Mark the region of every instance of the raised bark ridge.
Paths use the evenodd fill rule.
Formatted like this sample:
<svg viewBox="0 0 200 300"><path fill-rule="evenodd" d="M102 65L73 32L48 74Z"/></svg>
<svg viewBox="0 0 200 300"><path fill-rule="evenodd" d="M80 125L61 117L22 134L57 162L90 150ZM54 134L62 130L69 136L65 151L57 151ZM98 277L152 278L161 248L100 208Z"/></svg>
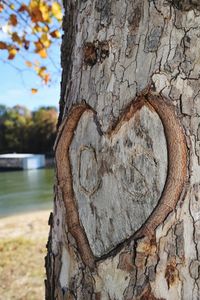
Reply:
<svg viewBox="0 0 200 300"><path fill-rule="evenodd" d="M140 228L135 237L146 235L150 237L156 228L174 208L180 196L186 177L186 149L184 137L182 130L178 121L174 114L173 109L160 98L155 96L147 95L137 99L130 106L114 129L109 132L109 136L112 141L113 158L119 150L116 146L116 138L120 133L121 127L123 129L122 136L127 140L128 136L125 134L128 129L124 128L126 122L129 121L129 132L134 131L131 126L131 122L141 122L140 126L136 126L135 130L143 130L143 136L145 131L151 123L146 124L142 123L142 109L156 111L163 123L168 149L168 174L164 190L162 191L165 181L165 175L159 182L158 175L160 170L154 175L153 171L148 169L148 160L142 166L143 170L138 169L142 167L140 160L136 169L135 178L127 185L134 190L128 191L132 195L127 197L127 188L121 190L123 199L121 201L119 220L114 220L116 210L115 205L120 205L116 198L120 195L115 195L114 199L108 197L102 189L97 199L97 204L93 203L89 203L91 197L99 190L103 176L98 178L98 167L92 164L92 181L87 182L87 173L84 179L80 176L80 172L87 172L87 166L83 171L80 160L82 155L87 155L96 162L96 153L93 148L89 137L87 137L90 147L83 146L81 142L86 142L84 134L96 135L96 140L93 136L93 146L98 149L102 133L94 130L87 129L88 114L84 114L86 111L91 112L94 118L94 112L86 105L79 105L74 107L71 111L67 119L62 126L61 132L56 149L56 158L58 181L59 186L62 190L66 208L68 227L69 230L76 241L85 264L91 267L94 267L95 256L100 257L112 250L135 233ZM156 155L156 144L149 144L152 137L149 129L147 142L154 153L153 161L160 165L162 159L166 159L165 154L159 157L159 150ZM117 178L118 171L120 175L119 180L115 182L120 191L120 183L125 184L125 177L128 175L122 170L128 169L119 164L120 170L117 170L117 162L114 163L116 170L112 170ZM101 226L96 219L92 219L94 210L97 211L95 217L101 217L100 222L104 225L102 234L99 237L96 230L101 230ZM101 160L101 164L100 168L104 167L104 172L108 175L113 164L102 165L102 160L99 153L99 160ZM143 172L143 182L139 182L140 190L138 190L139 195L137 201L137 176L141 179L141 172ZM154 179L151 184L151 174L160 186L160 190L156 191ZM135 134L129 142L134 143L134 138L138 146L142 139L137 139ZM153 133L156 128L161 132L162 128L158 123L153 124ZM83 120L82 127L84 132L78 130L78 126L81 116ZM73 183L73 178L76 178L76 171L78 177L79 185ZM165 173L166 163L161 168L162 177ZM160 143L166 143L162 135L160 135ZM145 150L150 157L150 149L143 149L143 155ZM155 189L152 194L148 193L148 188ZM78 160L77 157L77 144L80 149ZM105 184L105 191L109 194L109 187ZM103 202L103 207L98 208L98 202ZM119 237L115 235L115 230L121 232ZM106 239L111 229L113 231L108 240ZM143 196L145 204L139 203ZM129 201L133 201L133 205L127 206ZM145 167L147 168L146 172L149 177L145 177ZM150 186L146 185L147 179L150 182ZM107 221L107 216L109 219L109 213L112 220ZM127 227L123 227L123 218ZM98 243L102 243L103 248L99 247ZM110 221L114 227L110 229ZM128 221L132 226L129 230ZM76 133L74 138L75 129L80 134ZM128 200L127 205L125 201L126 196ZM82 197L87 194L86 200ZM149 119L152 112L149 111ZM92 163L88 159L86 163ZM94 226L91 232L90 226ZM160 148L165 152L165 148ZM109 178L104 179L109 182ZM126 152L125 157L129 156ZM100 216L103 210L104 214ZM159 199L162 192L161 200Z"/></svg>

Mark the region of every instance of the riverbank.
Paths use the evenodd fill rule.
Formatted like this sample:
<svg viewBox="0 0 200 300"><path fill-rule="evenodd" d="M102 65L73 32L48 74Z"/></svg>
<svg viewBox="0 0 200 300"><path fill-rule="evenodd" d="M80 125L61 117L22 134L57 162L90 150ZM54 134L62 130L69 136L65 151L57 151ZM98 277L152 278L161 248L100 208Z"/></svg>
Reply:
<svg viewBox="0 0 200 300"><path fill-rule="evenodd" d="M45 276L44 263L44 258L46 254L46 243L47 243L49 228L48 221L50 210L31 213L27 213L20 215L2 218L0 220L0 296L0 300L6 299L7 300L39 300L44 299L44 280Z"/></svg>

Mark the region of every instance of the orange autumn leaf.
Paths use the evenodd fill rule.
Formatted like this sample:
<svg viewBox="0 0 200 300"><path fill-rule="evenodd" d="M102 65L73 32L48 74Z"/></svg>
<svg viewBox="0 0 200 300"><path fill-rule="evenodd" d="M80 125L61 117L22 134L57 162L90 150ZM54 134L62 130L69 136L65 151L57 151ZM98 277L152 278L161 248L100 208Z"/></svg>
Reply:
<svg viewBox="0 0 200 300"><path fill-rule="evenodd" d="M54 38L60 38L61 36L59 31L57 30L55 30L51 32L50 35Z"/></svg>
<svg viewBox="0 0 200 300"><path fill-rule="evenodd" d="M4 7L2 3L0 3L0 13L3 11Z"/></svg>
<svg viewBox="0 0 200 300"><path fill-rule="evenodd" d="M33 27L33 33L41 32L42 31L42 27L37 24Z"/></svg>
<svg viewBox="0 0 200 300"><path fill-rule="evenodd" d="M12 39L15 43L16 42L21 45L22 43L22 41L17 32L13 32L12 35Z"/></svg>
<svg viewBox="0 0 200 300"><path fill-rule="evenodd" d="M43 32L48 33L49 32L49 28L48 25L42 26L42 27L36 23L32 30L34 32L32 33Z"/></svg>
<svg viewBox="0 0 200 300"><path fill-rule="evenodd" d="M11 14L9 19L9 23L13 26L16 26L18 22L17 20L17 16L15 14Z"/></svg>
<svg viewBox="0 0 200 300"><path fill-rule="evenodd" d="M26 61L25 63L28 67L32 67L32 63L30 61Z"/></svg>
<svg viewBox="0 0 200 300"><path fill-rule="evenodd" d="M45 71L48 69L44 66L40 66L42 67L37 67L37 69L35 68L37 72L37 73L43 80L46 85L49 81L50 79L50 74L49 74Z"/></svg>
<svg viewBox="0 0 200 300"><path fill-rule="evenodd" d="M43 78L43 79L46 85L50 80L50 75L49 74L45 74Z"/></svg>
<svg viewBox="0 0 200 300"><path fill-rule="evenodd" d="M29 11L31 18L31 19L34 23L41 22L50 22L49 8L45 1L39 1L31 0L31 1L29 5Z"/></svg>
<svg viewBox="0 0 200 300"><path fill-rule="evenodd" d="M28 11L26 12L30 11L29 10L26 4L22 3L19 9L17 10L20 12Z"/></svg>
<svg viewBox="0 0 200 300"><path fill-rule="evenodd" d="M37 89L33 88L32 87L31 92L33 94L35 94L39 91Z"/></svg>
<svg viewBox="0 0 200 300"><path fill-rule="evenodd" d="M39 7L40 11L42 15L44 21L46 22L50 22L49 8L45 2L41 1L40 0Z"/></svg>
<svg viewBox="0 0 200 300"><path fill-rule="evenodd" d="M52 5L52 13L55 18L59 21L63 20L62 19L62 8L60 4L56 2L53 2Z"/></svg>
<svg viewBox="0 0 200 300"><path fill-rule="evenodd" d="M31 0L29 6L29 11L31 19L33 23L41 22L45 21L43 19L42 12L40 10L39 6L39 2L35 0Z"/></svg>
<svg viewBox="0 0 200 300"><path fill-rule="evenodd" d="M4 50L8 48L8 45L4 42L0 41L0 50Z"/></svg>
<svg viewBox="0 0 200 300"><path fill-rule="evenodd" d="M36 7L30 11L31 18L32 22L36 23L38 22L42 22L44 21L43 18L42 14L39 8L37 7Z"/></svg>
<svg viewBox="0 0 200 300"><path fill-rule="evenodd" d="M39 54L41 58L46 58L47 56L47 52L42 42L40 40L36 42L34 42L36 49L35 48L35 53L38 53Z"/></svg>
<svg viewBox="0 0 200 300"><path fill-rule="evenodd" d="M37 52L40 56L42 58L47 58L47 52L45 48L42 49Z"/></svg>
<svg viewBox="0 0 200 300"><path fill-rule="evenodd" d="M10 48L9 50L9 54L8 59L11 60L15 58L13 57L15 57L17 53L17 49L13 48Z"/></svg>
<svg viewBox="0 0 200 300"><path fill-rule="evenodd" d="M34 42L36 50L35 48L35 51L37 53L44 48L44 47L40 40L39 40L35 42Z"/></svg>
<svg viewBox="0 0 200 300"><path fill-rule="evenodd" d="M45 33L44 32L41 36L40 40L42 44L45 48L49 48L51 44L51 42L47 34Z"/></svg>
<svg viewBox="0 0 200 300"><path fill-rule="evenodd" d="M42 77L44 76L46 69L46 68L47 67L43 66L37 69L39 70L37 71L39 76Z"/></svg>
<svg viewBox="0 0 200 300"><path fill-rule="evenodd" d="M49 31L49 27L46 23L46 25L42 27L42 31L48 33Z"/></svg>

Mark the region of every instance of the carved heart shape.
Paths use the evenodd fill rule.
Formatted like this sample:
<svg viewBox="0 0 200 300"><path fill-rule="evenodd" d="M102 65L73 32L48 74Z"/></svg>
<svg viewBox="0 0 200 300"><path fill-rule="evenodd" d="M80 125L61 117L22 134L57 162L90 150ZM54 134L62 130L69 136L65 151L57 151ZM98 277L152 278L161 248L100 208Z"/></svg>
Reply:
<svg viewBox="0 0 200 300"><path fill-rule="evenodd" d="M104 134L100 131L100 127L94 119L94 113L90 110L84 112L81 117L78 124L71 144L69 150L69 154L73 179L73 188L76 201L78 205L79 217L87 236L91 249L96 257L100 257L106 254L137 231L150 215L157 204L163 190L167 173L167 147L162 123L156 112L149 106L145 105L136 111L129 121L121 122L117 129L110 134Z"/></svg>
<svg viewBox="0 0 200 300"><path fill-rule="evenodd" d="M120 244L132 236L139 237L146 234L151 235L158 226L174 208L180 196L186 175L186 147L183 132L171 106L167 105L165 101L157 97L153 97L149 95L148 99L141 96L132 103L114 129L106 134L102 133L94 111L86 105L78 105L73 108L61 128L56 150L56 159L59 185L63 192L63 197L66 207L68 229L75 238L84 262L91 267L94 262L94 257L99 258L103 257Z"/></svg>

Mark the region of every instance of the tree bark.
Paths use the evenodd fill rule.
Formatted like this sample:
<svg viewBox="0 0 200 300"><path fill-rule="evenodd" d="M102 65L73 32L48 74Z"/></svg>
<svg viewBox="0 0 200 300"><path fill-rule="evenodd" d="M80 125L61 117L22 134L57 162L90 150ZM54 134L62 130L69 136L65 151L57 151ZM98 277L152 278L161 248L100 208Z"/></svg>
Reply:
<svg viewBox="0 0 200 300"><path fill-rule="evenodd" d="M62 47L62 74L59 127L55 148L56 173L54 211L50 218L50 230L46 263L47 276L46 285L46 299L51 300L77 299L146 300L196 300L200 298L200 278L199 274L200 258L200 220L199 213L200 191L200 100L199 90L200 78L200 56L198 45L200 22L200 6L197 0L114 1L94 0L79 1L64 0L65 14L63 23L64 33Z"/></svg>

